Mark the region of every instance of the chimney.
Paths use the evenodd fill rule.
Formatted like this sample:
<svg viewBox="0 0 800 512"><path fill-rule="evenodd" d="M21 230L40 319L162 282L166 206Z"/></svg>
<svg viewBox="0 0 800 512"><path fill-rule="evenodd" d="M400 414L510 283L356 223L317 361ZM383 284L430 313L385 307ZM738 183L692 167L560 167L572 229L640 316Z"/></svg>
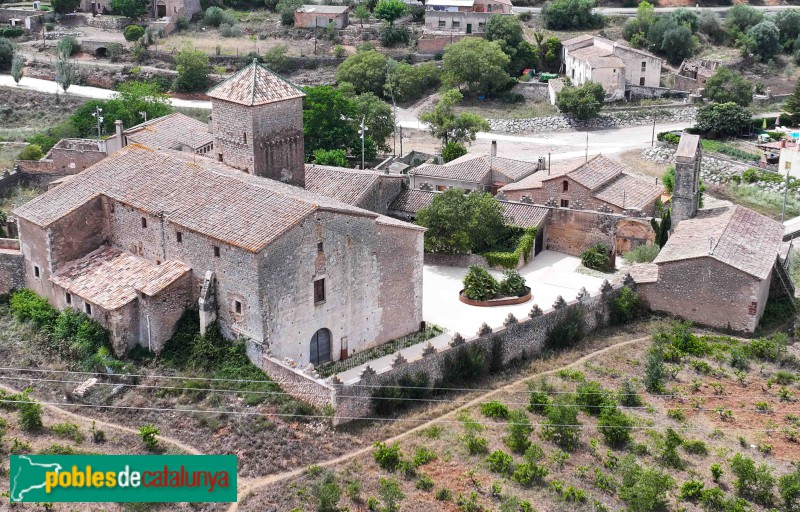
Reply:
<svg viewBox="0 0 800 512"><path fill-rule="evenodd" d="M120 149L125 146L124 142L123 133L123 124L121 120L115 120L115 137L119 145Z"/></svg>
<svg viewBox="0 0 800 512"><path fill-rule="evenodd" d="M498 141L494 140L492 142L491 140L491 145L490 156L492 157L496 157L497 155L497 142Z"/></svg>
<svg viewBox="0 0 800 512"><path fill-rule="evenodd" d="M207 125L208 133L212 133L213 135L213 125L212 116L210 113L207 117L208 121L207 120Z"/></svg>

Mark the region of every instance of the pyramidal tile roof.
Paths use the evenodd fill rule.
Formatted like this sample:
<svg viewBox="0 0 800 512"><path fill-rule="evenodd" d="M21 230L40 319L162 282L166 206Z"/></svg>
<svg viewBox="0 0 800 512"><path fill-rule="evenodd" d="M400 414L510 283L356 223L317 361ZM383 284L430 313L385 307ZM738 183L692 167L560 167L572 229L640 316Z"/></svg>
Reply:
<svg viewBox="0 0 800 512"><path fill-rule="evenodd" d="M207 95L212 98L228 101L247 106L255 106L297 98L305 96L304 92L298 87L262 66L254 59L253 63L242 69L220 84L208 91Z"/></svg>

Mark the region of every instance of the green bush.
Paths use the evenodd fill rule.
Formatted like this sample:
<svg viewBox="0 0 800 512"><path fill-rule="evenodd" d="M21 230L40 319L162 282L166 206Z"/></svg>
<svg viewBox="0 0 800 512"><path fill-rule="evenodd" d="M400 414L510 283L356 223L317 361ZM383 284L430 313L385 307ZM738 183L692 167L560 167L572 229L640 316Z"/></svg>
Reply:
<svg viewBox="0 0 800 512"><path fill-rule="evenodd" d="M739 453L737 453L731 460L731 469L736 478L734 484L740 497L750 498L757 503L765 507L771 506L774 500L773 491L775 480L770 467L766 464L756 465L752 459Z"/></svg>
<svg viewBox="0 0 800 512"><path fill-rule="evenodd" d="M671 144L677 145L680 141L680 135L670 132L660 132L657 136L657 140Z"/></svg>
<svg viewBox="0 0 800 512"><path fill-rule="evenodd" d="M626 407L639 407L643 405L643 402L639 394L636 386L629 378L623 381L617 394L619 403Z"/></svg>
<svg viewBox="0 0 800 512"><path fill-rule="evenodd" d="M610 264L610 252L608 248L605 244L599 243L592 246L581 254L581 261L584 266L588 268L603 271L609 270Z"/></svg>
<svg viewBox="0 0 800 512"><path fill-rule="evenodd" d="M54 326L59 313L43 298L38 296L32 291L28 289L22 289L12 294L10 301L10 306L13 314L16 320L24 322L29 322L37 328L50 332Z"/></svg>
<svg viewBox="0 0 800 512"><path fill-rule="evenodd" d="M442 157L445 163L456 159L466 154L467 154L467 148L462 144L458 142L453 141L449 141L442 149Z"/></svg>
<svg viewBox="0 0 800 512"><path fill-rule="evenodd" d="M607 444L615 448L623 448L632 440L631 429L634 425L634 420L617 408L607 408L600 414L598 422L598 428L603 436Z"/></svg>
<svg viewBox="0 0 800 512"><path fill-rule="evenodd" d="M537 390L533 389L531 393L529 401L529 410L535 413L542 414L546 412L546 409L550 402L549 394L543 390Z"/></svg>
<svg viewBox="0 0 800 512"><path fill-rule="evenodd" d="M158 445L158 441L157 436L160 435L160 430L151 424L141 426L138 430L141 438L146 448L150 451L155 451Z"/></svg>
<svg viewBox="0 0 800 512"><path fill-rule="evenodd" d="M693 478L687 481L681 486L680 495L680 499L684 501L696 502L701 498L704 487L704 483Z"/></svg>
<svg viewBox="0 0 800 512"><path fill-rule="evenodd" d="M635 320L644 314L647 310L647 306L637 293L627 287L623 287L618 296L612 299L610 305L610 320L612 325L620 325L629 323Z"/></svg>
<svg viewBox="0 0 800 512"><path fill-rule="evenodd" d="M481 347L473 345L465 345L454 354L448 354L445 358L442 364L442 371L443 377L440 383L441 387L460 385L466 385L475 386L479 379L485 375L490 369L490 362L485 351Z"/></svg>
<svg viewBox="0 0 800 512"><path fill-rule="evenodd" d="M666 378L666 370L664 366L664 352L658 347L652 346L647 353L645 368L644 384L648 392L658 394L663 392Z"/></svg>
<svg viewBox="0 0 800 512"><path fill-rule="evenodd" d="M514 252L487 252L482 255L486 258L488 264L493 267L499 266L509 269L515 268L519 262L520 256L522 256L525 263L527 263L534 245L537 233L536 228L527 228L517 242Z"/></svg>
<svg viewBox="0 0 800 512"><path fill-rule="evenodd" d="M483 301L489 300L497 296L499 291L499 284L495 278L485 269L477 265L471 265L463 280L464 288L463 292L465 297L472 300Z"/></svg>
<svg viewBox="0 0 800 512"><path fill-rule="evenodd" d="M586 412L591 415L599 416L604 409L610 407L615 407L616 403L612 397L611 392L603 388L599 382L593 381L588 382L581 382L576 389L576 403Z"/></svg>
<svg viewBox="0 0 800 512"><path fill-rule="evenodd" d="M24 431L31 432L37 432L42 430L43 426L42 415L43 417L43 411L42 406L31 399L24 393L22 398L28 401L24 401L17 404L17 408L19 413L19 422L20 426Z"/></svg>
<svg viewBox="0 0 800 512"><path fill-rule="evenodd" d="M427 398L432 394L429 377L426 373L421 370L415 373L409 373L388 382L374 391L372 397L373 407L376 413L382 416L389 415L407 408L415 404L418 400Z"/></svg>
<svg viewBox="0 0 800 512"><path fill-rule="evenodd" d="M586 310L583 306L570 306L566 308L566 312L560 320L548 330L546 341L547 346L551 348L563 348L571 346L579 341L583 338L585 332L586 326L585 314Z"/></svg>
<svg viewBox="0 0 800 512"><path fill-rule="evenodd" d="M23 28L17 27L5 27L0 30L0 37L5 38L11 38L18 37L22 36L25 32Z"/></svg>
<svg viewBox="0 0 800 512"><path fill-rule="evenodd" d="M377 442L374 446L373 455L374 459L379 466L386 471L393 472L397 470L402 461L402 455L399 444L396 443L388 447L384 442Z"/></svg>
<svg viewBox="0 0 800 512"><path fill-rule="evenodd" d="M58 53L62 55L71 56L75 53L80 49L80 44L76 38L72 36L66 36L59 40L57 45L57 49Z"/></svg>
<svg viewBox="0 0 800 512"><path fill-rule="evenodd" d="M526 413L520 410L515 410L510 412L508 419L508 427L509 435L504 440L505 444L515 453L525 453L531 445L530 437L533 432L533 428Z"/></svg>
<svg viewBox="0 0 800 512"><path fill-rule="evenodd" d="M660 251L660 247L658 245L651 243L645 243L647 244L639 245L630 251L623 256L624 260L628 263L649 263L653 261Z"/></svg>
<svg viewBox="0 0 800 512"><path fill-rule="evenodd" d="M685 440L683 443L683 448L687 453L704 456L708 455L708 449L705 442L701 440Z"/></svg>
<svg viewBox="0 0 800 512"><path fill-rule="evenodd" d="M778 485L779 492L783 506L784 512L800 512L800 468L796 468L794 472L785 475L779 478Z"/></svg>
<svg viewBox="0 0 800 512"><path fill-rule="evenodd" d="M487 459L490 471L505 475L509 475L513 474L514 464L512 456L500 450L497 450L491 453Z"/></svg>
<svg viewBox="0 0 800 512"><path fill-rule="evenodd" d="M564 450L571 451L577 447L580 439L581 427L578 417L579 408L576 403L574 397L567 395L562 395L558 401L547 407L547 418L542 427L542 437L552 441Z"/></svg>
<svg viewBox="0 0 800 512"><path fill-rule="evenodd" d="M504 279L500 282L499 287L500 294L503 296L523 296L527 290L525 279L515 270L504 270Z"/></svg>
<svg viewBox="0 0 800 512"><path fill-rule="evenodd" d="M126 40L127 41L131 42L139 40L144 35L145 29L138 25L128 25L123 31L123 35Z"/></svg>
<svg viewBox="0 0 800 512"><path fill-rule="evenodd" d="M594 0L554 0L545 4L542 14L547 28L553 30L574 30L594 28L602 26L604 21L602 15L592 12L595 5Z"/></svg>
<svg viewBox="0 0 800 512"><path fill-rule="evenodd" d="M492 401L488 402L481 403L481 413L485 416L494 419L508 419L509 415L509 410L507 406L501 402L497 401Z"/></svg>
<svg viewBox="0 0 800 512"><path fill-rule="evenodd" d="M384 25L380 31L379 37L382 46L389 48L401 45L407 45L412 37L407 27L399 26Z"/></svg>
<svg viewBox="0 0 800 512"><path fill-rule="evenodd" d="M34 161L39 160L44 157L44 154L42 148L36 144L29 144L17 155L17 159L22 160L30 160Z"/></svg>
<svg viewBox="0 0 800 512"><path fill-rule="evenodd" d="M626 456L620 467L622 475L622 483L619 494L621 499L626 502L631 512L653 512L667 509L667 494L674 486L673 478L660 470L648 468L644 469L636 463L633 456Z"/></svg>

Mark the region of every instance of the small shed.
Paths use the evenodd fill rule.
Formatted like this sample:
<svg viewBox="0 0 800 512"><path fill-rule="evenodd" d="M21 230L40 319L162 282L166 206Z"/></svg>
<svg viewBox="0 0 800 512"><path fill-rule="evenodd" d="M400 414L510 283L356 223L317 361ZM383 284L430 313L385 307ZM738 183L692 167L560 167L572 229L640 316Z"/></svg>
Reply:
<svg viewBox="0 0 800 512"><path fill-rule="evenodd" d="M319 5L303 5L294 12L295 27L307 28L326 27L330 22L334 23L337 29L342 29L348 26L349 22L349 6Z"/></svg>

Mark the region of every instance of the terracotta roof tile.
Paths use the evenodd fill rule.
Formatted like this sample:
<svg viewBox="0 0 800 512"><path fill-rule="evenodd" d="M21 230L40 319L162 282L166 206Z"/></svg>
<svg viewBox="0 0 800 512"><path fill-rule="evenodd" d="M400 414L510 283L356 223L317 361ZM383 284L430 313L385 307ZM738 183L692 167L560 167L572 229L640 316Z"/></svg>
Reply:
<svg viewBox="0 0 800 512"><path fill-rule="evenodd" d="M515 226L523 228L536 227L540 227L546 219L549 212L549 208L523 203L504 201L500 201L500 204L503 209L505 216L509 223Z"/></svg>
<svg viewBox="0 0 800 512"><path fill-rule="evenodd" d="M208 131L208 124L177 112L172 114L151 120L136 126L126 129L124 133L129 143L138 143L154 149L172 149L181 150L184 144L196 150L214 142L214 135Z"/></svg>
<svg viewBox="0 0 800 512"><path fill-rule="evenodd" d="M657 179L651 179L632 175L626 173L622 173L613 179L593 194L595 198L621 208L641 210L663 194L665 190L663 185L659 183Z"/></svg>
<svg viewBox="0 0 800 512"><path fill-rule="evenodd" d="M703 257L710 257L760 279L766 279L775 263L778 252L782 242L783 229L780 223L741 206L734 206L709 210L700 210L695 218L684 220L680 222L664 247L653 262L657 264Z"/></svg>
<svg viewBox="0 0 800 512"><path fill-rule="evenodd" d="M489 164L479 155L471 154L467 154L443 165L431 164L424 164L413 169L408 173L414 175L440 178L479 183L484 181L487 177L489 173Z"/></svg>
<svg viewBox="0 0 800 512"><path fill-rule="evenodd" d="M325 210L375 218L377 214L284 183L247 174L212 160L189 153L163 150L157 151L137 145L129 146L94 165L67 182L41 195L16 210L17 215L41 226L47 226L95 197L105 196L153 215L163 215L166 220L207 236L253 252L259 251L316 210Z"/></svg>
<svg viewBox="0 0 800 512"><path fill-rule="evenodd" d="M379 173L372 171L362 171L330 166L311 164L306 164L306 178L305 182L306 190L330 197L351 205L355 205L368 193L379 178Z"/></svg>
<svg viewBox="0 0 800 512"><path fill-rule="evenodd" d="M388 210L407 213L416 213L423 208L429 206L435 196L436 192L413 189L408 189L400 193L390 206Z"/></svg>
<svg viewBox="0 0 800 512"><path fill-rule="evenodd" d="M112 247L104 246L75 261L68 263L51 276L50 280L55 284L91 303L110 311L115 310L136 299L138 291L149 296L153 296L192 270L183 263L176 261L166 261L160 265L156 265L144 259Z"/></svg>
<svg viewBox="0 0 800 512"><path fill-rule="evenodd" d="M305 95L301 89L285 79L273 73L254 60L253 63L239 71L223 82L210 90L207 94L211 98L223 100L247 106L260 105L297 98L301 98Z"/></svg>
<svg viewBox="0 0 800 512"><path fill-rule="evenodd" d="M619 68L624 68L625 64L620 58L614 55L612 51L598 46L589 46L573 50L568 53L575 58L581 60L588 62L594 68L606 68L610 67Z"/></svg>
<svg viewBox="0 0 800 512"><path fill-rule="evenodd" d="M575 169L567 173L569 177L578 183L592 190L594 190L621 174L627 168L623 165L602 155L597 155L585 163L579 166Z"/></svg>

